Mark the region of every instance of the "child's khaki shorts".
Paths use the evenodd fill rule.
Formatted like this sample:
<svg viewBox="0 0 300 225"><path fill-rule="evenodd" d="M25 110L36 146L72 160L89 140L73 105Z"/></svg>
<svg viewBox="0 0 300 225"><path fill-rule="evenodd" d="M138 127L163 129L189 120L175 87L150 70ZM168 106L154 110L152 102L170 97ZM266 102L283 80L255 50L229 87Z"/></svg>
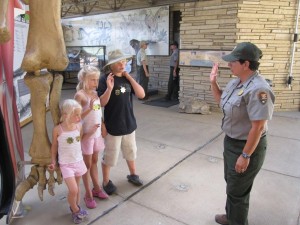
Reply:
<svg viewBox="0 0 300 225"><path fill-rule="evenodd" d="M103 158L103 163L106 165L111 166L115 166L117 163L120 150L122 151L123 158L129 161L132 161L136 159L137 153L137 149L135 135L135 131L130 134L122 136L115 136L108 134L105 138L105 146Z"/></svg>

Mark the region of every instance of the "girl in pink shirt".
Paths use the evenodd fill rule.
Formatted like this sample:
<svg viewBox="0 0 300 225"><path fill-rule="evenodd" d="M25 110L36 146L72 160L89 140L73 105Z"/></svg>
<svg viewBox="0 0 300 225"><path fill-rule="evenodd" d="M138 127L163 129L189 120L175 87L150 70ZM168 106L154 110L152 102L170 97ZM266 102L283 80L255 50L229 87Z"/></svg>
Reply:
<svg viewBox="0 0 300 225"><path fill-rule="evenodd" d="M85 203L88 208L96 208L97 204L93 197L97 197L101 199L105 199L109 197L101 188L99 180L98 169L98 160L99 152L104 151L104 140L101 134L102 116L102 112L99 98L96 91L99 82L100 72L95 66L86 65L78 72L78 77L79 83L76 89L75 100L79 102L83 109L81 116L82 120L83 133L87 138L81 142L83 157L85 163L88 171L84 176L83 174L83 180L86 192L84 199ZM90 177L93 184L93 190L90 186Z"/></svg>

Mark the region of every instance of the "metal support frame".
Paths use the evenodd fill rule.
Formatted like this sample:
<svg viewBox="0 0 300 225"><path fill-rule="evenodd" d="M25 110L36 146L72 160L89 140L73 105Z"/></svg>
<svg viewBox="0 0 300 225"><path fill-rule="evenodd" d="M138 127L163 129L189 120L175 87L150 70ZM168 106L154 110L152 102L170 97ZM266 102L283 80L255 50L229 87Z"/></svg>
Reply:
<svg viewBox="0 0 300 225"><path fill-rule="evenodd" d="M202 0L166 0L162 1L158 0L137 0L133 1L135 4L130 5L130 0L62 0L62 4L61 15L63 17L73 17L90 14L90 15L95 14L107 13L111 12L129 10L147 7L150 7L168 5L179 3L197 2Z"/></svg>
<svg viewBox="0 0 300 225"><path fill-rule="evenodd" d="M287 85L290 89L292 85L293 75L293 70L294 60L295 54L296 44L298 41L298 26L300 10L300 0L298 0L297 10L297 14L295 19L296 21L295 26L295 30L294 34L293 43L291 50L291 55L290 64L289 73L287 81Z"/></svg>

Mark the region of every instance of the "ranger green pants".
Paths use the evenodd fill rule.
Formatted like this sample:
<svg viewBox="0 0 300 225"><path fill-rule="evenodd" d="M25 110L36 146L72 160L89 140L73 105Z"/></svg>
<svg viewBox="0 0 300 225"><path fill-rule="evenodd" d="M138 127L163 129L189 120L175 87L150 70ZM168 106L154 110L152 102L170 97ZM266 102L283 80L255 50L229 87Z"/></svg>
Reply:
<svg viewBox="0 0 300 225"><path fill-rule="evenodd" d="M267 140L266 136L261 138L257 147L250 159L249 165L247 169L244 173L237 173L235 170L236 161L241 154L246 142L242 140L233 139L225 135L224 142L224 177L227 184L226 191L227 196L226 207L226 211L228 219L230 225L248 225L248 215L250 195L254 180L256 176L260 170L264 161L266 152L267 144Z"/></svg>

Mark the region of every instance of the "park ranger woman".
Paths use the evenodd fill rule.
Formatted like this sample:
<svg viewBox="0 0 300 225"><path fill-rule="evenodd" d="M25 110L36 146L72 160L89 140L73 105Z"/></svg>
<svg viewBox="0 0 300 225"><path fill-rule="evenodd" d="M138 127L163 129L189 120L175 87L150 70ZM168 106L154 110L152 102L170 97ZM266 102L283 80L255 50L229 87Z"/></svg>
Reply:
<svg viewBox="0 0 300 225"><path fill-rule="evenodd" d="M272 118L275 97L269 85L263 77L258 73L259 60L262 56L262 51L255 45L249 42L238 43L231 53L222 57L227 62L232 74L237 77L229 82L223 92L220 88L217 82L218 64L214 64L210 75L211 89L215 100L219 103L224 115L222 122L222 129L225 133L224 144L224 177L227 185L226 190L227 198L225 210L227 214L219 214L215 216L216 222L220 224L241 225L248 225L248 214L250 193L256 176L260 170L264 161L267 145L267 121Z"/></svg>

